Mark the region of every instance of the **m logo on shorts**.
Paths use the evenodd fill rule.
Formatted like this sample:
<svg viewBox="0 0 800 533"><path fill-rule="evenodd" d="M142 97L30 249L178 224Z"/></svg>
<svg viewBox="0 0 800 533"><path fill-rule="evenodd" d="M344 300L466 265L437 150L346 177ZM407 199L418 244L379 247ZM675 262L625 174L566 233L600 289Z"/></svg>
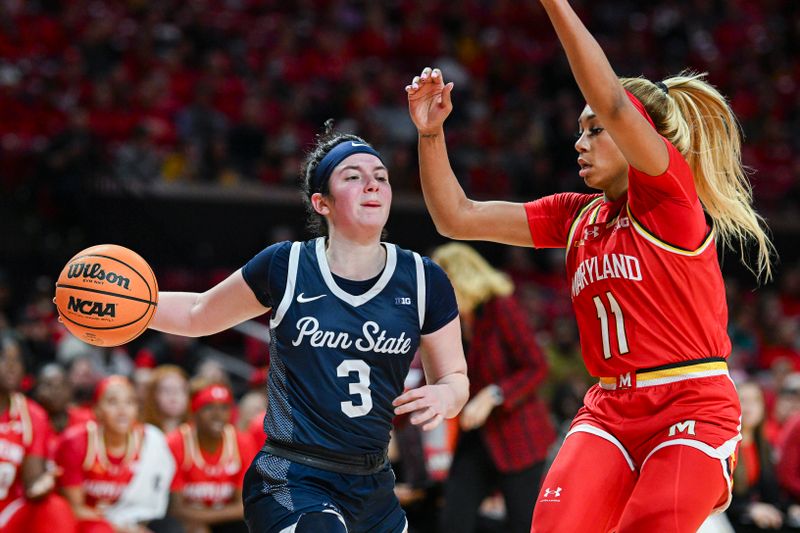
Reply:
<svg viewBox="0 0 800 533"><path fill-rule="evenodd" d="M618 382L618 388L632 388L632 382L631 373L629 372L625 374L620 374Z"/></svg>
<svg viewBox="0 0 800 533"><path fill-rule="evenodd" d="M690 435L695 435L695 425L696 421L692 420L687 420L675 424L671 426L669 432L669 436L674 436L678 433L686 433Z"/></svg>

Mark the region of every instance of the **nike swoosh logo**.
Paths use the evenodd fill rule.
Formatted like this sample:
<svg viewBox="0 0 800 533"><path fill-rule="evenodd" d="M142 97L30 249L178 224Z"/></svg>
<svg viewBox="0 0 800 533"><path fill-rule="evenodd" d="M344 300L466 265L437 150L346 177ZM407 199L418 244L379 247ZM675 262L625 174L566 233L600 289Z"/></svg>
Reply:
<svg viewBox="0 0 800 533"><path fill-rule="evenodd" d="M317 296L311 297L304 297L304 293L300 293L297 297L296 299L298 303L305 303L320 299L326 296L326 294L322 294Z"/></svg>
<svg viewBox="0 0 800 533"><path fill-rule="evenodd" d="M370 145L363 143L352 142L351 140L351 147L365 147Z"/></svg>

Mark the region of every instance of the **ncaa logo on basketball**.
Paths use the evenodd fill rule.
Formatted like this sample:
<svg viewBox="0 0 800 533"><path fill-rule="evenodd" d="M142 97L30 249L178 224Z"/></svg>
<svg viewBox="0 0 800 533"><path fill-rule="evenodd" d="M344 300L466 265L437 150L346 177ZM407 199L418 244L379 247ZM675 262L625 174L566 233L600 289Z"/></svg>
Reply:
<svg viewBox="0 0 800 533"><path fill-rule="evenodd" d="M68 310L76 312L85 315L90 316L94 315L98 317L116 317L116 304L112 303L95 302L88 300L84 300L73 296L69 296L69 301L67 305Z"/></svg>
<svg viewBox="0 0 800 533"><path fill-rule="evenodd" d="M111 284L115 284L122 288L129 289L130 279L111 271L103 270L101 265L97 263L74 263L69 265L67 276L68 279L80 277L86 279L105 281Z"/></svg>

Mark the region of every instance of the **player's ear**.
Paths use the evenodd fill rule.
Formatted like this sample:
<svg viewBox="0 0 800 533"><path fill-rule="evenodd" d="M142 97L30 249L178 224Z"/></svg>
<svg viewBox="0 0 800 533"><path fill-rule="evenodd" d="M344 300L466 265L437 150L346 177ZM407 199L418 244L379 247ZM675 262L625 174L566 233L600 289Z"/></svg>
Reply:
<svg viewBox="0 0 800 533"><path fill-rule="evenodd" d="M331 203L329 198L325 196L320 193L314 193L310 198L312 206L317 213L323 216L330 214L330 209L329 204Z"/></svg>

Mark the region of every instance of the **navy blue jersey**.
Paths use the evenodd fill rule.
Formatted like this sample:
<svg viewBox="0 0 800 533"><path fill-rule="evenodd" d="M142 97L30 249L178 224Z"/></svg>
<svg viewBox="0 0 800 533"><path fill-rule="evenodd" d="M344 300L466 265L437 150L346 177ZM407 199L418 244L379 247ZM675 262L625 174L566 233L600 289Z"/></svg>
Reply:
<svg viewBox="0 0 800 533"><path fill-rule="evenodd" d="M269 404L265 421L265 431L272 439L322 447L342 453L381 453L388 444L393 414L392 400L402 393L404 380L423 334L435 331L457 317L457 308L452 287L441 269L426 258L386 242L387 261L384 270L376 279L363 282L344 281L330 272L325 253L325 238L305 242L279 243L264 250L243 268L244 278L264 305L272 307L270 355L271 359L268 383ZM428 295L429 286L435 294Z"/></svg>

